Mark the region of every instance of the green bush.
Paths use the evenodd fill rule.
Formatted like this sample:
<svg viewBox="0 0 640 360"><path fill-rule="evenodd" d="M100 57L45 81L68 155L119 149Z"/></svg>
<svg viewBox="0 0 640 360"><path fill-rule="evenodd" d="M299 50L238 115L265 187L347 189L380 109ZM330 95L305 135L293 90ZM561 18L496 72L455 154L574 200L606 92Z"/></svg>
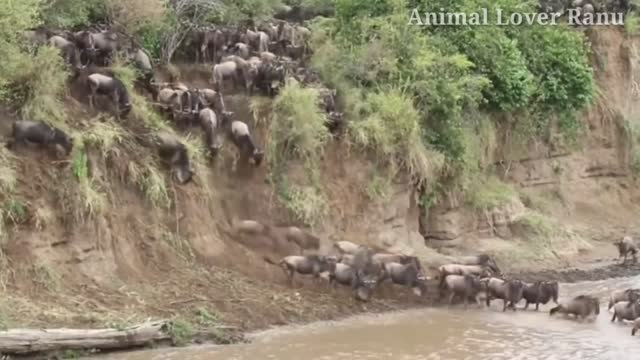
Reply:
<svg viewBox="0 0 640 360"><path fill-rule="evenodd" d="M45 25L57 28L72 28L80 26L86 26L94 22L100 21L104 20L105 15L104 0L54 0L47 3L43 8L41 12L41 16Z"/></svg>

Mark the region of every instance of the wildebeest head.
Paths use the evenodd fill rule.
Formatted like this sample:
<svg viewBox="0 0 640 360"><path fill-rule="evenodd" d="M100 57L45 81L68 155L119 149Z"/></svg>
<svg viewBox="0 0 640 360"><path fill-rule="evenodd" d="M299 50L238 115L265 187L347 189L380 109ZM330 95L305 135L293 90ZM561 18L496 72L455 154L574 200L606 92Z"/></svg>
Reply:
<svg viewBox="0 0 640 360"><path fill-rule="evenodd" d="M224 127L232 123L235 117L235 113L231 111L222 111L221 116L221 126Z"/></svg>
<svg viewBox="0 0 640 360"><path fill-rule="evenodd" d="M73 148L73 139L61 130L56 128L54 128L54 143L58 144L63 147L66 153L67 154L72 153L71 152Z"/></svg>
<svg viewBox="0 0 640 360"><path fill-rule="evenodd" d="M255 166L260 166L264 156L264 151L256 149L254 149L253 158Z"/></svg>

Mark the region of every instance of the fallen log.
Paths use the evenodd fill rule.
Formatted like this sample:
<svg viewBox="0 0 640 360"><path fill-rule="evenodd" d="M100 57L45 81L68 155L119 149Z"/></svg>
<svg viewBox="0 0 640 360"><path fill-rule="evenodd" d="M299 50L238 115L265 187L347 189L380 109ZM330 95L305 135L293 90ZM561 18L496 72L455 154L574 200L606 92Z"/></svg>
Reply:
<svg viewBox="0 0 640 360"><path fill-rule="evenodd" d="M13 329L5 331L0 331L0 355L20 355L36 353L45 353L69 350L119 350L145 346L149 346L155 343L171 340L171 336L166 332L168 321L157 321L149 322L123 329L65 329Z"/></svg>

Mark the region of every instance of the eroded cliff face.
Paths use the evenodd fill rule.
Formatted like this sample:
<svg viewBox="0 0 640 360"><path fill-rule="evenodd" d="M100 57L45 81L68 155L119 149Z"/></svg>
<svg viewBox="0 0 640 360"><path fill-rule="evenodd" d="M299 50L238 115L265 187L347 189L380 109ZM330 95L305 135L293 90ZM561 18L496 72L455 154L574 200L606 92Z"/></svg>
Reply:
<svg viewBox="0 0 640 360"><path fill-rule="evenodd" d="M587 31L593 50L593 62L599 93L595 104L581 116L586 124L585 134L579 138L580 146L578 150L555 142L552 136L551 144L531 143L525 151L515 151L508 147L498 147L495 154L496 173L502 180L515 186L520 195L501 206L484 210L473 210L453 194L429 211L425 219L425 236L429 244L437 248L456 247L453 252L475 249L500 252L506 242L518 240L519 234L512 231L521 220L533 211L540 212L569 231L576 231L586 239L613 240L623 234L638 232L640 195L635 177L630 168L629 141L624 121L637 121L640 102L638 87L638 38L625 35L621 29L607 28L594 28ZM545 204L534 204L538 199ZM505 138L498 143L508 143Z"/></svg>

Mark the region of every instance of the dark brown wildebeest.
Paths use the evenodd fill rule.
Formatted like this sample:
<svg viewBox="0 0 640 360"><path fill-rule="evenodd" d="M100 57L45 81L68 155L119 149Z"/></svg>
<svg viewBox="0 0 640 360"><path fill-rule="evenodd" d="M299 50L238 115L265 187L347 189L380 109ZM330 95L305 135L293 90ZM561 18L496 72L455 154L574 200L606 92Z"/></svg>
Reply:
<svg viewBox="0 0 640 360"><path fill-rule="evenodd" d="M154 139L156 143L160 157L166 160L170 164L172 173L174 173L179 183L184 184L190 182L193 178L194 172L190 162L186 146L174 135L163 131L156 134Z"/></svg>
<svg viewBox="0 0 640 360"><path fill-rule="evenodd" d="M530 303L536 305L536 312L539 308L539 304L547 304L552 299L556 305L558 304L559 288L559 284L555 281L537 281L531 284L525 284L523 296L526 302L524 309L525 311L527 309Z"/></svg>
<svg viewBox="0 0 640 360"><path fill-rule="evenodd" d="M421 296L427 292L427 282L428 279L424 274L421 268L420 268L414 263L403 264L395 262L384 263L385 269L385 279L390 279L395 284L411 288L417 296Z"/></svg>
<svg viewBox="0 0 640 360"><path fill-rule="evenodd" d="M524 286L522 281L515 279L509 279L505 280L496 278L490 278L481 280L486 283L487 296L486 297L486 305L490 306L491 300L495 298L503 300L503 313L509 307L514 311L516 311L516 304L522 299Z"/></svg>
<svg viewBox="0 0 640 360"><path fill-rule="evenodd" d="M568 302L559 305L551 309L549 313L551 316L557 313L568 314L566 315L572 314L578 319L585 319L595 313L595 316L599 315L599 300L594 297L586 295L580 295L575 297Z"/></svg>
<svg viewBox="0 0 640 360"><path fill-rule="evenodd" d="M64 149L67 155L72 151L73 145L73 139L60 129L40 121L18 120L13 123L11 138L5 145L10 149L14 147L15 143L25 144L28 142L36 143L42 146L50 146L48 145L60 146Z"/></svg>

